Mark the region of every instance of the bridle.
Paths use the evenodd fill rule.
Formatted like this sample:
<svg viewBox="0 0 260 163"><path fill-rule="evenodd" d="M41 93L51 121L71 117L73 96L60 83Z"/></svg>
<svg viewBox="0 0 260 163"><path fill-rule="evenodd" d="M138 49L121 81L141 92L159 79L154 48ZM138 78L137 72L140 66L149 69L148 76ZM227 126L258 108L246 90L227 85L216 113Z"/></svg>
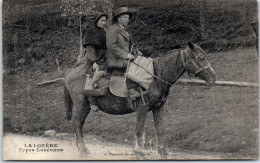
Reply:
<svg viewBox="0 0 260 163"><path fill-rule="evenodd" d="M206 65L207 66L198 66L198 65L194 60L195 59L199 64L200 65L201 65L201 63L198 58L202 56L195 56L194 59L191 56L190 59L192 63L196 69L195 73L193 74L196 78L196 75L203 71L204 71L210 68L211 67L210 64ZM188 53L186 49L185 50L181 50L181 52L180 50L182 63L183 65L185 70L190 74L189 71L189 66L188 62L189 60L187 59L189 54ZM185 60L186 57L186 62Z"/></svg>
<svg viewBox="0 0 260 163"><path fill-rule="evenodd" d="M199 59L200 56L201 58L201 55L197 55L199 56L195 56L194 59L191 57L190 58L191 62L194 66L196 69L195 73L193 74L196 78L196 75L203 71L204 71L210 68L211 66L212 65L208 64L205 66L200 66L202 65ZM189 76L190 74L189 68L189 64L188 55L189 55L187 49L183 49L185 50L180 50L182 63L184 67L184 71L185 69L188 73ZM156 99L153 95L152 93L151 96L156 102L162 102L161 104L162 106L163 102L165 102L167 98L163 96L162 95L162 99ZM199 65L193 60L195 59L199 64ZM167 84L171 85L173 84L169 84L167 81ZM166 83L165 80L164 82Z"/></svg>
<svg viewBox="0 0 260 163"><path fill-rule="evenodd" d="M186 49L184 50L180 50L182 63L183 65L185 70L189 73L189 64L189 60L187 59L189 54L188 53ZM193 75L195 76L201 72L206 70L210 68L211 67L209 63L208 65L202 67L197 64L191 56L190 58L192 63L196 69L195 73ZM174 85L166 81L151 73L142 66L134 62L131 63L133 63L140 67L146 71L154 77L163 82L171 86ZM162 99L156 99L153 95L152 93L151 96L156 102L165 102L167 98L166 97L162 97ZM197 59L201 56L197 56L195 57L194 57L199 63L201 66L201 62ZM130 63L130 61L129 60L128 62L127 71ZM132 46L131 50L132 52L132 48L133 48Z"/></svg>
<svg viewBox="0 0 260 163"><path fill-rule="evenodd" d="M190 56L190 60L193 65L196 69L195 73L193 74L196 78L196 75L203 71L204 71L210 68L211 66L212 65L208 64L205 66L200 66L202 65L200 60L198 59L202 56L200 55L196 56L195 55L194 59L191 57ZM181 60L184 67L184 71L185 70L187 71L189 76L190 76L189 65L188 54L189 56L187 49L183 49L185 50L180 50L181 56ZM158 102L165 102L166 100L165 96L164 98L163 96L162 99L156 99L151 93L151 97L154 98L152 99ZM198 65L195 61L195 59L198 63ZM172 85L172 84L167 83L167 84Z"/></svg>

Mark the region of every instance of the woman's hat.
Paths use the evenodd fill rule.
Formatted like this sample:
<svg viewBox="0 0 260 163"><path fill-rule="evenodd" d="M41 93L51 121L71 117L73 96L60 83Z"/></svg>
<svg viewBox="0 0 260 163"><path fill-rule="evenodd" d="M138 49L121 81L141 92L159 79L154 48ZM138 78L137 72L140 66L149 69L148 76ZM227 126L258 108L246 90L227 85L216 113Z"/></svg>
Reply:
<svg viewBox="0 0 260 163"><path fill-rule="evenodd" d="M96 25L100 18L104 16L108 19L108 15L102 12L98 12L94 22L95 26Z"/></svg>
<svg viewBox="0 0 260 163"><path fill-rule="evenodd" d="M117 18L118 17L124 14L128 14L130 18L131 18L133 14L134 13L127 8L129 7L121 7L117 9L114 13L114 15L112 21L114 22L118 20L116 20Z"/></svg>

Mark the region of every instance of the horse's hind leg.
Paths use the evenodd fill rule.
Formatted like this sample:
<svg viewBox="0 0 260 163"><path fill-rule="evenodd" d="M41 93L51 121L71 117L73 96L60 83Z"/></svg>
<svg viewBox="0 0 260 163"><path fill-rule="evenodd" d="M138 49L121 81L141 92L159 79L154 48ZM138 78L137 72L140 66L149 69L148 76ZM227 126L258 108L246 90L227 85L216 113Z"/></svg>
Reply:
<svg viewBox="0 0 260 163"><path fill-rule="evenodd" d="M87 149L83 140L83 136L82 129L86 118L90 111L89 103L82 98L82 100L75 102L74 108L75 106L74 123L74 128L76 135L76 144L80 153L84 154L88 154L89 153Z"/></svg>
<svg viewBox="0 0 260 163"><path fill-rule="evenodd" d="M163 124L162 125L163 111L164 107L160 107L162 108L156 108L151 111L153 111L153 115L154 119L155 127L157 134L157 149L162 158L166 159L168 155L166 150L164 146L164 132L165 130Z"/></svg>

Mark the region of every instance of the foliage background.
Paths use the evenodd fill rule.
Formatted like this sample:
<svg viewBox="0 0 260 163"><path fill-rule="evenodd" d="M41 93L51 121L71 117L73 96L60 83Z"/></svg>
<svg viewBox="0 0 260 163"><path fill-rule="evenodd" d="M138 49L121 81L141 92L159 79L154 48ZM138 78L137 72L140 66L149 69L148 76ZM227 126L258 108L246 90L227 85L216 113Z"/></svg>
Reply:
<svg viewBox="0 0 260 163"><path fill-rule="evenodd" d="M149 56L154 57L169 50L185 45L189 40L200 45L209 52L214 52L225 51L241 47L245 48L255 46L255 37L250 23L257 20L257 2L253 0L194 0L190 1L186 0L145 0L141 1L137 0L113 0L111 7L126 6L130 7L135 11L135 15L130 26L135 42L144 53ZM11 69L16 72L21 64L31 66L36 64L44 64L44 70L53 71L56 64L55 60L58 59L62 67L71 67L79 54L80 31L79 22L74 16L66 17L60 16L65 14L62 1L58 0L53 1L49 0L22 1L22 0L3 1L3 39L4 69ZM91 19L85 16L82 17L83 34L91 23ZM205 30L201 33L201 15L203 16ZM100 2L96 2L96 6L93 11L101 11Z"/></svg>

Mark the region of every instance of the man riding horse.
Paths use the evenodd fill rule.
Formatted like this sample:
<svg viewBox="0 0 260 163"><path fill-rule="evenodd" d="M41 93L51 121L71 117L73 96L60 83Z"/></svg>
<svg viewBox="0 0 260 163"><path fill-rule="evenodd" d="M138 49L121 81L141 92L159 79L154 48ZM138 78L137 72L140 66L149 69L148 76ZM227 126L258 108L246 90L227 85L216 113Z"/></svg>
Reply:
<svg viewBox="0 0 260 163"><path fill-rule="evenodd" d="M112 73L125 73L126 70L128 65L129 61L134 61L135 57L131 52L133 51L131 51L133 44L133 40L131 34L128 30L127 28L129 21L131 18L133 14L127 7L119 7L115 12L112 20L113 24L109 29L106 34L107 57L107 65L108 69L112 71ZM139 93L134 87L134 84L131 83L131 85L127 84L129 91L131 100L141 95ZM138 55L142 55L142 53L141 52L137 50Z"/></svg>

